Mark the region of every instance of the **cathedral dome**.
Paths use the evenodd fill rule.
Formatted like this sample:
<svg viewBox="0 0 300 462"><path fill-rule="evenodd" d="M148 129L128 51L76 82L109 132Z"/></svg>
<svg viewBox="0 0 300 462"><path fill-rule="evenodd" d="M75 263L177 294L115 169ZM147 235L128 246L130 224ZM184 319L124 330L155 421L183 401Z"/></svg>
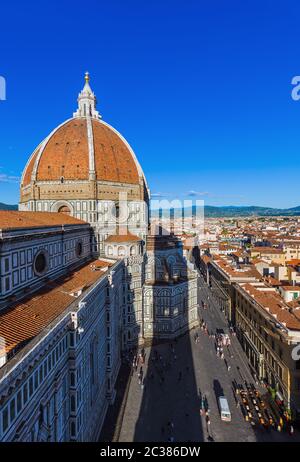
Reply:
<svg viewBox="0 0 300 462"><path fill-rule="evenodd" d="M30 157L24 170L21 181L21 202L29 200L35 186L46 184L69 184L90 181L112 184L122 184L141 189L139 196L142 196L147 188L143 172L131 147L118 131L102 120L96 108L96 98L89 85L89 75L86 74L84 87L78 98L78 108L73 117L59 126L43 140Z"/></svg>

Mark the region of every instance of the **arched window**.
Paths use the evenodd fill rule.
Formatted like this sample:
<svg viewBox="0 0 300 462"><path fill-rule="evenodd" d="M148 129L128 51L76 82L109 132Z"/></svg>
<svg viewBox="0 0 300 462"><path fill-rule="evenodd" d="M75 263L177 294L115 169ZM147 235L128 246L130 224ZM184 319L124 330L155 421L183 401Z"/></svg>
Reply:
<svg viewBox="0 0 300 462"><path fill-rule="evenodd" d="M64 205L60 207L59 207L58 211L59 213L63 213L69 215L70 215L71 212L68 206Z"/></svg>
<svg viewBox="0 0 300 462"><path fill-rule="evenodd" d="M130 251L130 255L132 256L136 255L136 247L135 246L131 246Z"/></svg>
<svg viewBox="0 0 300 462"><path fill-rule="evenodd" d="M83 245L81 240L80 240L78 241L77 242L75 248L76 256L78 257L82 256L83 250Z"/></svg>
<svg viewBox="0 0 300 462"><path fill-rule="evenodd" d="M108 255L113 255L113 247L112 246L108 246Z"/></svg>
<svg viewBox="0 0 300 462"><path fill-rule="evenodd" d="M119 202L115 202L112 208L112 217L118 222L120 215L120 207Z"/></svg>
<svg viewBox="0 0 300 462"><path fill-rule="evenodd" d="M125 256L125 247L121 246L118 248L118 256L123 257L121 256Z"/></svg>

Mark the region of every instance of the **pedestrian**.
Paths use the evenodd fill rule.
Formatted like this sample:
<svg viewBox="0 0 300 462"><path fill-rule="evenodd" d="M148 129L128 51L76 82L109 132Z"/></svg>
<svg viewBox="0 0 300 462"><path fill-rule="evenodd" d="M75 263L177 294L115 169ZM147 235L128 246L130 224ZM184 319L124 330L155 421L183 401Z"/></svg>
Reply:
<svg viewBox="0 0 300 462"><path fill-rule="evenodd" d="M279 423L282 428L283 425L283 420L281 416L279 422Z"/></svg>
<svg viewBox="0 0 300 462"><path fill-rule="evenodd" d="M174 429L174 425L173 421L169 421L168 423L168 427L172 430Z"/></svg>

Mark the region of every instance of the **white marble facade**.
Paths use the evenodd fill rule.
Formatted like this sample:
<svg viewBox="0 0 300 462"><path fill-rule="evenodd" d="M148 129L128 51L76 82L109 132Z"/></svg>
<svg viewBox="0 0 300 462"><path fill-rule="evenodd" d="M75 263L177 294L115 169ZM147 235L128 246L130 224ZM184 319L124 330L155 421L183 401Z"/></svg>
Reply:
<svg viewBox="0 0 300 462"><path fill-rule="evenodd" d="M42 333L26 346L10 361L0 369L0 441L94 441L98 438L108 405L114 399L114 386L120 363L120 326L118 299L122 272L120 261L113 266L113 275L110 283L105 275L81 300L79 304L76 300L66 311L60 319L49 326L46 333Z"/></svg>

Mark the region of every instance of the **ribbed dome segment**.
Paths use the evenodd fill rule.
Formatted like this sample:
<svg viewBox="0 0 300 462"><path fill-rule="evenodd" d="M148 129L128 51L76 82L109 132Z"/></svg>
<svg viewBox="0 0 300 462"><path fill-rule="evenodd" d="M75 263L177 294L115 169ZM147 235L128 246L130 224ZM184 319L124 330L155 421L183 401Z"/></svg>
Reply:
<svg viewBox="0 0 300 462"><path fill-rule="evenodd" d="M62 177L66 180L88 180L91 169L90 160L91 155L94 156L94 162L95 176L98 181L108 181L122 183L139 184L140 175L133 155L126 142L119 136L117 132L99 119L91 119L92 131L92 139L89 139L87 127L87 118L80 118L76 117L64 123L47 138L41 144L34 153L26 167L23 174L22 185L24 187L30 184L33 176L33 181L60 181Z"/></svg>
<svg viewBox="0 0 300 462"><path fill-rule="evenodd" d="M75 119L68 122L61 127L50 137L41 153L38 163L36 173L36 181L58 180L62 177L67 180L79 180L88 179L89 173L89 161L87 135L87 122L83 119Z"/></svg>
<svg viewBox="0 0 300 462"><path fill-rule="evenodd" d="M94 143L95 165L96 178L99 180L103 180L124 183L139 184L139 176L137 167L131 153L128 148L118 135L107 126L97 120L92 120Z"/></svg>

